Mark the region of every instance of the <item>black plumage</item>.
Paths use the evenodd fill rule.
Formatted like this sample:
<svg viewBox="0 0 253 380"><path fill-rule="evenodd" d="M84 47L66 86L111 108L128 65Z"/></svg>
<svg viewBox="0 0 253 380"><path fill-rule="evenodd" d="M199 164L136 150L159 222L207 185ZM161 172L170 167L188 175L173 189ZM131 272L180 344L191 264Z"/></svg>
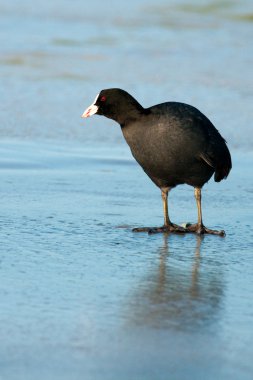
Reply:
<svg viewBox="0 0 253 380"><path fill-rule="evenodd" d="M93 114L103 115L116 121L121 125L122 131L134 157L154 183L161 189L164 207L164 226L157 228L142 228L134 230L154 232L160 231L210 233L224 235L224 231L217 231L208 229L203 225L201 207L201 189L214 173L214 180L218 182L227 177L232 166L230 154L224 139L208 118L196 108L187 104L176 102L167 102L144 109L130 94L123 90L117 88L102 90L93 103L84 113L82 117L87 117ZM187 184L194 187L198 210L198 223L184 228L171 223L168 214L167 196L170 189L181 184Z"/></svg>

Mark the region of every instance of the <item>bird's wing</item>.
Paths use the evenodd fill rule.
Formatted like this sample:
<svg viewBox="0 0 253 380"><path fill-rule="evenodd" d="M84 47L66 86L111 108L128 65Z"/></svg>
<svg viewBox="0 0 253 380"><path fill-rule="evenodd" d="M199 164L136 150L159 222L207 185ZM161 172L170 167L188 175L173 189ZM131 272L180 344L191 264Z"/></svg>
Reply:
<svg viewBox="0 0 253 380"><path fill-rule="evenodd" d="M202 148L198 155L198 158L204 161L208 165L214 169L215 173L214 179L217 182L227 177L232 167L232 163L230 154L225 140L214 126L209 119L198 110L193 107L187 107L187 111L191 118L190 128L194 131L194 140L196 137L199 142L203 143Z"/></svg>
<svg viewBox="0 0 253 380"><path fill-rule="evenodd" d="M214 163L212 158L207 155L209 154L202 152L201 152L199 156L199 158L200 158L207 163L210 167L215 168L215 163Z"/></svg>
<svg viewBox="0 0 253 380"><path fill-rule="evenodd" d="M232 166L231 157L224 138L220 134L219 132L208 118L196 108L187 104L174 102L167 102L150 108L149 111L157 117L158 114L164 128L168 128L168 138L174 145L178 144L191 154L195 151L196 153L196 158L202 160L208 165L214 169L215 173L215 181L219 181L222 179L227 177Z"/></svg>
<svg viewBox="0 0 253 380"><path fill-rule="evenodd" d="M202 151L198 157L203 160L210 166L214 168L215 172L214 180L217 182L227 177L232 167L232 165L230 153L227 147L225 139L221 136L217 129L213 126L208 129L209 140L205 151Z"/></svg>

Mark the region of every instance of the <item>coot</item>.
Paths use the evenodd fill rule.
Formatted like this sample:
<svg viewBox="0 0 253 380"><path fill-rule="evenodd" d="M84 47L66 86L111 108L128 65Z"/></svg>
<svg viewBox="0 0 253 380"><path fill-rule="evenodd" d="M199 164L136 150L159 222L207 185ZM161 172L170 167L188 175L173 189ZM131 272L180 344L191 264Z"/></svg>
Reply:
<svg viewBox="0 0 253 380"><path fill-rule="evenodd" d="M167 102L144 109L131 95L122 89L114 88L102 90L98 95L91 106L86 109L81 117L88 117L94 114L103 115L118 122L134 157L153 182L160 188L163 202L164 220L164 226L156 228L147 227L134 229L134 231L163 232L195 232L199 234L209 233L207 234L225 235L224 231L211 230L205 227L202 220L201 199L201 189L214 173L214 180L218 182L227 177L232 166L230 153L224 139L208 118L192 105L176 102ZM182 227L171 222L168 212L168 194L171 189L180 184L187 184L194 187L198 213L198 223Z"/></svg>

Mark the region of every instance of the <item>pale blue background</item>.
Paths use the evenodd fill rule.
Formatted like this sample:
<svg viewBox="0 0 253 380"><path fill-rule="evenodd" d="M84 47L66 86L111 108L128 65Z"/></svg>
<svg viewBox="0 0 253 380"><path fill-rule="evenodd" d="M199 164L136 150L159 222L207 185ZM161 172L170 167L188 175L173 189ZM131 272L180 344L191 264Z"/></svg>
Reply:
<svg viewBox="0 0 253 380"><path fill-rule="evenodd" d="M0 5L0 95L0 173L1 177L0 194L0 378L8 380L59 379L116 380L253 379L253 333L252 278L253 274L252 195L252 122L253 12L252 1L165 1L159 0L109 1L1 1ZM146 225L162 224L162 208L159 191L134 162L116 123L98 116L84 121L79 117L101 89L114 86L128 90L145 106L169 100L181 101L195 105L209 117L227 140L233 156L233 169L227 181L217 184L210 180L203 192L204 221L209 227L224 228L227 233L226 239L208 235L202 240L193 235L181 236L132 234L131 227ZM171 193L171 218L178 223L196 220L196 209L192 187L180 186Z"/></svg>

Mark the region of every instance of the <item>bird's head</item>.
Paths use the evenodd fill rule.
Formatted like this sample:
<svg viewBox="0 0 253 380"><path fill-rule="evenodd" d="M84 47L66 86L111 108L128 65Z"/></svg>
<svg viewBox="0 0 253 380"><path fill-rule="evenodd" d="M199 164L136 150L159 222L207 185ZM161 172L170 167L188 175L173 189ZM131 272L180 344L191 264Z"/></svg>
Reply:
<svg viewBox="0 0 253 380"><path fill-rule="evenodd" d="M116 121L120 124L124 124L127 119L137 113L137 114L143 110L143 107L129 94L125 91L116 87L111 89L105 89L100 92L96 97L93 103L86 109L82 115L82 118L86 118L91 116L95 114L100 115L107 117Z"/></svg>

